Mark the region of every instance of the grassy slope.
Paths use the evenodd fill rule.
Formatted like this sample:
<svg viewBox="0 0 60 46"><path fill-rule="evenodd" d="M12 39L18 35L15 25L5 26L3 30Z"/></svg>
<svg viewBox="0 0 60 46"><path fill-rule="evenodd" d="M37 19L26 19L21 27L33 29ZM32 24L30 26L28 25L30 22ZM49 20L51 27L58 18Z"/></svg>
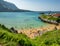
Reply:
<svg viewBox="0 0 60 46"><path fill-rule="evenodd" d="M46 33L41 36L39 36L34 39L30 39L26 36L23 34L17 34L9 32L8 30L0 26L0 45L7 46L17 46L19 44L21 46L60 46L60 31L56 30L49 32Z"/></svg>
<svg viewBox="0 0 60 46"><path fill-rule="evenodd" d="M17 46L19 44L22 46L30 46L31 44L28 37L23 34L17 34L9 32L8 31L7 29L2 29L4 28L0 26L0 44L4 46Z"/></svg>
<svg viewBox="0 0 60 46"><path fill-rule="evenodd" d="M60 30L54 30L54 31L48 32L42 35L40 38L39 36L34 40L36 44L37 43L36 46L60 46ZM36 41L35 40L36 40Z"/></svg>

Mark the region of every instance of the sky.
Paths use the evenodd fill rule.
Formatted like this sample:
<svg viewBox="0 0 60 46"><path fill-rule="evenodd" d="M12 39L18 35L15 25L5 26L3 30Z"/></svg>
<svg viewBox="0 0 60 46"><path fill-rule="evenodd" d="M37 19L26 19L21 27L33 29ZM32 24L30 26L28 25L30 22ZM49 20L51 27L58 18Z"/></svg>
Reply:
<svg viewBox="0 0 60 46"><path fill-rule="evenodd" d="M30 10L37 11L60 11L60 0L5 0L5 1L13 3L20 9Z"/></svg>

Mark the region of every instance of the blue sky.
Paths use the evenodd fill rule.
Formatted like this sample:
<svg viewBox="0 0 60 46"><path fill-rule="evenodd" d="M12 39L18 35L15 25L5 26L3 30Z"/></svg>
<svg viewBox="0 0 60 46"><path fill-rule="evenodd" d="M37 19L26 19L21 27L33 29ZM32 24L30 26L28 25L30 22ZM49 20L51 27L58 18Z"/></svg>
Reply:
<svg viewBox="0 0 60 46"><path fill-rule="evenodd" d="M15 4L18 8L23 9L31 10L36 11L60 11L60 0L4 0Z"/></svg>

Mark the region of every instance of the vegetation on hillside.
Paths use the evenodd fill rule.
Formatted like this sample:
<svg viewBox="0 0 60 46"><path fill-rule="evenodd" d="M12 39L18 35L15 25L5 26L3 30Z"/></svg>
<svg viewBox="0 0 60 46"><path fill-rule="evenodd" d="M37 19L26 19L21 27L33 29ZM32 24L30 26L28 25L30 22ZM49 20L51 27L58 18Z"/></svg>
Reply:
<svg viewBox="0 0 60 46"><path fill-rule="evenodd" d="M28 40L30 40L26 35L22 34L11 33L8 29L6 29L1 26L0 27L0 44L4 46L18 46L16 45L23 46L30 46L31 45L32 46L31 42Z"/></svg>
<svg viewBox="0 0 60 46"><path fill-rule="evenodd" d="M46 15L44 14L39 17L41 17L45 19L56 21L58 18L50 15Z"/></svg>
<svg viewBox="0 0 60 46"><path fill-rule="evenodd" d="M60 46L60 30L53 30L55 31L48 32L42 35L41 37L39 36L35 39L36 41L35 42L36 46ZM37 44L36 45L36 43L37 43Z"/></svg>
<svg viewBox="0 0 60 46"><path fill-rule="evenodd" d="M6 28L5 30L2 25L1 27L0 25L0 45L5 46L60 46L60 30L54 30L50 32L48 32L44 34L41 36L36 37L35 39L31 39L26 36L27 35L21 34L12 33Z"/></svg>
<svg viewBox="0 0 60 46"><path fill-rule="evenodd" d="M52 15L48 14L41 14L38 18L45 22L54 24L59 25L60 21L60 16L53 16L53 13Z"/></svg>

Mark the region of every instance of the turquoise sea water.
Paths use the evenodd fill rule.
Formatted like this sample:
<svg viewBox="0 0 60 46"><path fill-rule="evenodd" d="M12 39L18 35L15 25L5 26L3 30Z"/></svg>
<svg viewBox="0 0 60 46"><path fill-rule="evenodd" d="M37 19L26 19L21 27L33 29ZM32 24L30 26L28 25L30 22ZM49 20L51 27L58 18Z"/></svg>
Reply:
<svg viewBox="0 0 60 46"><path fill-rule="evenodd" d="M0 12L0 24L4 24L5 26L9 28L13 27L17 29L25 28L29 29L27 28L37 28L43 26L45 26L47 24L43 22L39 19L38 18L38 17L40 14L32 12Z"/></svg>

